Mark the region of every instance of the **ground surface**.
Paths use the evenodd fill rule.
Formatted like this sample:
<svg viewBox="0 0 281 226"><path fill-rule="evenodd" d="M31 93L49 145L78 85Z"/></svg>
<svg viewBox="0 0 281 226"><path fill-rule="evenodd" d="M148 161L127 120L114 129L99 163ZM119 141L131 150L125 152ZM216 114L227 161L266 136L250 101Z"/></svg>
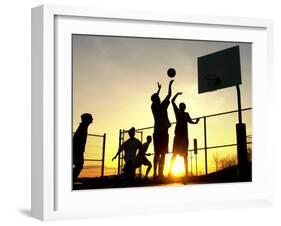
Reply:
<svg viewBox="0 0 281 226"><path fill-rule="evenodd" d="M75 190L90 189L113 188L135 187L150 186L163 186L178 185L182 184L183 185L195 184L218 183L245 182L248 182L252 180L251 165L250 163L247 167L247 173L239 177L239 171L237 166L229 167L225 169L206 175L197 176L181 177L165 177L161 179L156 179L150 178L146 179L137 177L134 183L127 183L123 176L106 176L102 178L101 177L95 178L82 178L75 182L73 188Z"/></svg>

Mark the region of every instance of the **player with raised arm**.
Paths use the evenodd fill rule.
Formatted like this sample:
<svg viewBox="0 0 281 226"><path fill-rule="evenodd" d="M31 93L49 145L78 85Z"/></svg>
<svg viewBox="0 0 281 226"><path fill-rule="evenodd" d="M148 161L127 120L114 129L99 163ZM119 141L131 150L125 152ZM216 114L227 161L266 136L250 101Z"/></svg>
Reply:
<svg viewBox="0 0 281 226"><path fill-rule="evenodd" d="M174 162L177 155L184 157L184 162L185 166L186 176L188 175L188 158L187 160L188 154L188 144L189 146L188 137L188 123L195 124L199 123L199 119L197 119L193 121L190 116L188 112L185 112L186 106L184 103L180 103L178 108L175 102L176 98L180 95L182 95L182 92L178 92L172 99L172 103L174 111L176 118L176 123L174 140L173 147L173 153L170 167L170 171L169 175L171 175Z"/></svg>
<svg viewBox="0 0 281 226"><path fill-rule="evenodd" d="M168 146L169 138L168 129L170 128L171 124L168 117L168 113L167 110L170 103L170 98L172 94L172 85L174 81L175 80L171 80L169 84L169 88L168 93L164 100L161 102L159 95L161 89L161 85L158 83L158 91L151 96L151 100L152 102L151 107L154 119L154 131L153 135L154 151L155 152L154 159L154 178L158 177L163 177L163 171L165 160L165 156L167 152L168 154ZM157 172L157 168L158 170L158 175Z"/></svg>

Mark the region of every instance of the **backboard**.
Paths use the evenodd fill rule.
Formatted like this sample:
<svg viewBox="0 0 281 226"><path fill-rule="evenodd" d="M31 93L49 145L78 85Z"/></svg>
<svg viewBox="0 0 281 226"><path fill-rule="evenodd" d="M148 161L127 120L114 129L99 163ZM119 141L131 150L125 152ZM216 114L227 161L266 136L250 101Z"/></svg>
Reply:
<svg viewBox="0 0 281 226"><path fill-rule="evenodd" d="M197 62L198 60L198 93L202 93L215 90L229 87L241 84L241 72L240 59L239 46L236 46L209 54L204 56L198 57Z"/></svg>

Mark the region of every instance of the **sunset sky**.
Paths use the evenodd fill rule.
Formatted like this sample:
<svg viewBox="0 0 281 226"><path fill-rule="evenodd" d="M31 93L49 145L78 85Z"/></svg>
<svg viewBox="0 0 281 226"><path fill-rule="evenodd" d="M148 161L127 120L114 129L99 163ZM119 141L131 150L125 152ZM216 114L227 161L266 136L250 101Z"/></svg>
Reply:
<svg viewBox="0 0 281 226"><path fill-rule="evenodd" d="M237 109L236 88L232 87L202 94L198 94L197 73L197 57L238 45L240 46L242 81L241 89L242 103L242 108L252 107L251 96L252 92L251 67L251 44L202 41L174 40L139 38L73 35L73 130L76 130L80 122L80 114L87 112L93 115L94 123L90 125L88 133L101 134L107 133L106 146L106 167L111 168L112 173L117 166L117 161L113 162L111 160L118 148L119 129L127 130L133 126L139 128L153 126L154 122L151 110L150 96L157 91L157 81L163 86L160 93L161 100L166 96L170 79L165 72L171 67L175 68L177 72L173 86L173 95L177 92L183 92L183 96L178 96L177 103L185 102L189 113L193 118L216 113ZM208 146L235 143L235 124L237 120L237 113L219 118L212 118L207 122ZM100 140L92 138L88 140L85 158L99 158L101 154L101 145ZM197 125L189 125L190 144L193 148L193 138L198 138L198 148L203 146L203 120ZM243 113L243 119L247 126L247 134L251 134L251 111ZM200 151L198 155L199 167L202 172L204 167L203 156ZM171 104L168 111L170 121L174 123L175 117ZM235 154L235 147L227 149L219 150L224 154ZM215 170L211 152L208 157L210 171ZM172 148L174 127L169 129L170 139L169 146ZM152 135L153 130L146 130L144 135ZM153 153L152 144L148 152ZM167 168L169 163L167 158Z"/></svg>

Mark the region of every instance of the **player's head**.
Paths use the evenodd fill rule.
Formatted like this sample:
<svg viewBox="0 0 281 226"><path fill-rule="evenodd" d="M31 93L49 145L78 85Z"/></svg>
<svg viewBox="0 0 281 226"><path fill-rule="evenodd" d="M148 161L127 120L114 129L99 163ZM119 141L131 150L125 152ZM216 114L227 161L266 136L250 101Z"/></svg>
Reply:
<svg viewBox="0 0 281 226"><path fill-rule="evenodd" d="M152 137L151 136L147 136L146 139L148 143L151 143L152 139Z"/></svg>
<svg viewBox="0 0 281 226"><path fill-rule="evenodd" d="M151 97L151 101L154 103L159 104L160 103L160 99L158 94L156 93L154 93Z"/></svg>
<svg viewBox="0 0 281 226"><path fill-rule="evenodd" d="M186 105L184 103L180 103L179 105L179 109L184 112L186 108Z"/></svg>
<svg viewBox="0 0 281 226"><path fill-rule="evenodd" d="M131 139L132 138L135 136L135 128L133 127L130 129L129 129L128 133Z"/></svg>
<svg viewBox="0 0 281 226"><path fill-rule="evenodd" d="M82 123L89 125L90 124L93 122L93 118L91 114L87 113L85 113L81 115L81 119Z"/></svg>

